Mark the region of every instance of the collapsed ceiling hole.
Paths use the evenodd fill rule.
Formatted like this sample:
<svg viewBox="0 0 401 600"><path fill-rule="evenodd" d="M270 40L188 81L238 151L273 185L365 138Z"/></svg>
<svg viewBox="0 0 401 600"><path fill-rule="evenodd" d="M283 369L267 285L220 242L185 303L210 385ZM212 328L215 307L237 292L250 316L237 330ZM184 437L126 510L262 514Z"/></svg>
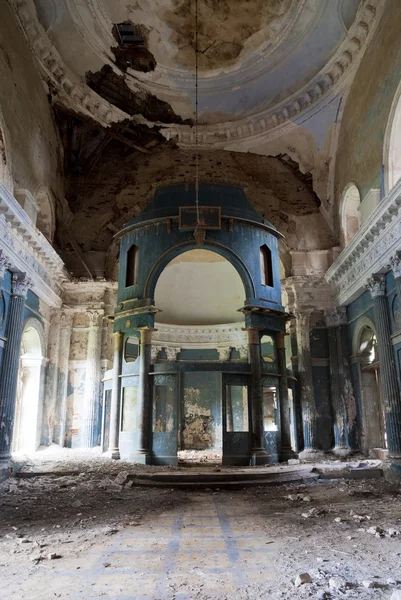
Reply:
<svg viewBox="0 0 401 600"><path fill-rule="evenodd" d="M115 56L116 65L124 72L129 68L135 70L143 72L153 71L156 66L156 61L153 55L148 48L148 31L142 26L135 26L127 22L114 25L112 31L113 35L118 43L118 47L112 47L111 49Z"/></svg>
<svg viewBox="0 0 401 600"><path fill-rule="evenodd" d="M160 121L164 123L189 124L193 123L189 120L184 121L180 116L176 115L171 107L167 102L160 100L152 94L146 91L134 92L130 89L122 75L115 73L110 65L104 65L101 70L95 73L88 72L86 78L88 86L101 96L101 97L129 115L141 115L148 120L153 122Z"/></svg>

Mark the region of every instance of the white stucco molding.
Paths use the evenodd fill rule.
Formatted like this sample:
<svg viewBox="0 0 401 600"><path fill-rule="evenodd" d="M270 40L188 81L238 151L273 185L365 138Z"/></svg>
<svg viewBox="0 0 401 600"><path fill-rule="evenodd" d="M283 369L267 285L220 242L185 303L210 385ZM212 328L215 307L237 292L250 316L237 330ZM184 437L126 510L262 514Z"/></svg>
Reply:
<svg viewBox="0 0 401 600"><path fill-rule="evenodd" d="M243 346L247 347L248 343L247 338L247 332L243 331L244 323L223 324L208 326L182 326L156 323L156 330L152 336L152 345L160 347L176 347L186 349L216 349L221 350L234 347L238 349Z"/></svg>
<svg viewBox="0 0 401 600"><path fill-rule="evenodd" d="M5 186L0 183L0 248L4 253L10 264L10 270L25 272L27 276L32 282L31 290L45 303L49 306L59 308L62 303L61 299L63 283L69 278L63 262L47 240L36 228L27 214Z"/></svg>
<svg viewBox="0 0 401 600"><path fill-rule="evenodd" d="M326 281L331 284L337 305L346 305L350 303L364 291L369 277L374 273L384 272L389 270L390 259L401 249L401 180L379 204L358 231L347 247L341 253L337 259L328 270L325 276Z"/></svg>
<svg viewBox="0 0 401 600"><path fill-rule="evenodd" d="M288 127L292 127L293 120L317 107L326 98L341 89L366 48L388 0L371 0L360 4L355 19L344 40L325 67L305 86L281 103L240 120L199 127L198 140L201 147L225 147L231 143L235 144L239 141L250 140L257 142L282 135ZM69 107L89 116L105 126L132 117L105 100L68 69L39 21L33 0L8 0L14 9L29 44L37 59L44 76L50 80L60 96L60 101ZM168 139L178 138L178 145L192 148L195 144L195 129L186 125L165 126L160 122L162 134ZM117 73L121 73L113 62L106 61ZM138 91L144 88L144 82L139 82ZM133 87L134 81L131 77L129 87Z"/></svg>
<svg viewBox="0 0 401 600"><path fill-rule="evenodd" d="M331 288L323 276L303 275L305 276L294 276L286 278L282 283L283 290L287 293L288 301L288 311L292 313L311 313L314 311L323 311L333 307L334 302Z"/></svg>

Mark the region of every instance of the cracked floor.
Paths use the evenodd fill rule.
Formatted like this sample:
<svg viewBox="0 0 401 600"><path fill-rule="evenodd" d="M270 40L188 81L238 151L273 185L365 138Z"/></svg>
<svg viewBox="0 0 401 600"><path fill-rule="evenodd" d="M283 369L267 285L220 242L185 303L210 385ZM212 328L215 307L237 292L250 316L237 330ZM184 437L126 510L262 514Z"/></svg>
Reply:
<svg viewBox="0 0 401 600"><path fill-rule="evenodd" d="M54 474L10 480L0 486L0 600L47 600L51 598L136 600L237 599L241 600L310 598L325 599L356 598L360 600L390 598L393 590L401 588L401 488L383 480L349 481L321 481L308 484L297 483L237 490L193 491L121 486L113 482L120 470L136 467L122 463L116 464L100 459L56 465ZM297 574L308 572L313 582L295 588L294 581ZM381 533L373 536L368 530L375 526ZM368 589L363 585L368 579L374 587ZM59 559L48 559L53 552L59 555ZM392 538L387 532L392 528L396 532Z"/></svg>

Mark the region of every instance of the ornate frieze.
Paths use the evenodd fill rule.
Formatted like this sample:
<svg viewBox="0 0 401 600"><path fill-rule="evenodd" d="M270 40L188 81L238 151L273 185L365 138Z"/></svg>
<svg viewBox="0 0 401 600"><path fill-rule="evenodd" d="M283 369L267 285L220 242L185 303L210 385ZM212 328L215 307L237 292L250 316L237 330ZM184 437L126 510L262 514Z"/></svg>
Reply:
<svg viewBox="0 0 401 600"><path fill-rule="evenodd" d="M364 291L367 279L374 273L387 271L392 258L396 257L401 245L401 181L399 181L360 228L350 243L341 253L338 258L328 270L325 276L326 281L331 284L335 298L335 304L342 305L348 304Z"/></svg>
<svg viewBox="0 0 401 600"><path fill-rule="evenodd" d="M209 326L181 326L157 323L157 329L153 335L153 344L163 347L176 346L182 348L215 348L223 346L236 347L247 345L247 334L242 329L244 324L238 323Z"/></svg>

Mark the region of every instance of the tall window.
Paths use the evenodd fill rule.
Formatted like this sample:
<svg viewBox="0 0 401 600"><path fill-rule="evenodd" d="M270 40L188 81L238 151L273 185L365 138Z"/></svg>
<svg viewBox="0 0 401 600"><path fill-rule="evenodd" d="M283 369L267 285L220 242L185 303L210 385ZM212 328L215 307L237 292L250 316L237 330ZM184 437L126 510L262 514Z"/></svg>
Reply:
<svg viewBox="0 0 401 600"><path fill-rule="evenodd" d="M268 286L270 287L274 287L273 276L272 256L270 248L266 245L263 245L260 249L260 253L261 275L262 285Z"/></svg>
<svg viewBox="0 0 401 600"><path fill-rule="evenodd" d="M137 284L138 262L138 248L136 245L132 245L127 253L126 270L126 287L132 286Z"/></svg>

